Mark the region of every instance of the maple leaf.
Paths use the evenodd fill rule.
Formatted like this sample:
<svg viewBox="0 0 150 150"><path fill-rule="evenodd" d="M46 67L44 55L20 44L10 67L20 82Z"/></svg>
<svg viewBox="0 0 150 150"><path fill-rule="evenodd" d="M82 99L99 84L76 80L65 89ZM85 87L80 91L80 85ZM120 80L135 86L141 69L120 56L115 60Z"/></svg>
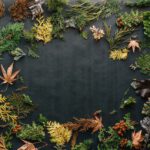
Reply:
<svg viewBox="0 0 150 150"><path fill-rule="evenodd" d="M18 150L37 150L39 149L35 148L34 144L30 143L31 142L25 141L23 139L24 145L17 149Z"/></svg>
<svg viewBox="0 0 150 150"><path fill-rule="evenodd" d="M69 128L70 129L74 131L77 131L84 132L90 129L92 129L92 133L94 133L99 130L103 127L102 120L102 118L100 118L100 112L98 111L93 114L93 118L86 119L84 118L79 118L81 119L74 118L75 122L72 122L64 124L64 126Z"/></svg>
<svg viewBox="0 0 150 150"><path fill-rule="evenodd" d="M1 76L0 75L0 79L3 80L2 84L8 84L12 85L15 80L16 82L17 78L16 78L20 71L20 70L15 71L13 74L12 70L13 72L13 64L14 66L13 62L8 68L6 73L6 71L3 66L4 65L1 65L1 69L3 77Z"/></svg>
<svg viewBox="0 0 150 150"><path fill-rule="evenodd" d="M136 49L136 48L141 49L138 41L136 40L130 40L128 45L128 49L130 49L131 48L134 53Z"/></svg>
<svg viewBox="0 0 150 150"><path fill-rule="evenodd" d="M141 145L141 143L144 139L142 135L142 130L141 130L137 132L134 131L132 134L132 144L135 149L140 149Z"/></svg>
<svg viewBox="0 0 150 150"><path fill-rule="evenodd" d="M4 139L1 135L0 140L0 150L7 150Z"/></svg>

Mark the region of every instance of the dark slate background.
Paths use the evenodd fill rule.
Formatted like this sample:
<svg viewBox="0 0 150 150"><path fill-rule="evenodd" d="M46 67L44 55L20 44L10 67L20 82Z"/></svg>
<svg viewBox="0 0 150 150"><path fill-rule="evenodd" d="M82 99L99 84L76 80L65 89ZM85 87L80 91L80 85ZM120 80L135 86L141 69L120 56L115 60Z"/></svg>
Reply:
<svg viewBox="0 0 150 150"><path fill-rule="evenodd" d="M29 87L28 92L27 92L32 98L37 107L35 111L24 122L30 123L37 120L38 115L41 113L46 116L50 120L55 120L62 123L67 121L71 121L73 117L90 117L93 112L100 109L102 110L103 123L107 126L112 125L121 118L126 112L131 112L132 116L138 122L142 117L140 114L144 101L134 93L133 89L131 87L128 96L133 95L137 100L137 104L124 110L119 110L120 103L124 93L128 89L133 78L142 79L146 79L147 77L143 75L138 71L130 71L129 65L134 62L135 58L141 54L138 52L129 54L129 57L127 61L113 61L108 58L109 54L109 47L106 41L103 39L98 42L94 41L90 33L89 40L84 40L76 30L70 29L64 34L64 39L63 41L56 39L45 45L39 44L39 53L40 57L39 59L35 59L28 57L22 59L15 63L15 68L21 68L21 74L25 81L25 85ZM2 27L13 21L11 19L8 10L4 17L0 19L0 27ZM14 60L5 53L4 58L1 62L6 67ZM108 23L112 25L114 31L116 30L115 19L113 16L107 19ZM30 18L25 21L25 28L30 29L33 22ZM141 26L136 33L141 40L144 35ZM20 47L26 50L28 45L25 41L21 41ZM14 139L15 144L12 150L16 150L20 144L17 140ZM5 0L6 8L8 8L12 1L9 0ZM102 27L102 20L92 24ZM94 137L88 134L81 136L83 139ZM111 116L109 113L116 108L117 114ZM48 150L54 149L50 146L43 149ZM123 12L128 10L127 8L123 8ZM15 87L19 87L16 84Z"/></svg>

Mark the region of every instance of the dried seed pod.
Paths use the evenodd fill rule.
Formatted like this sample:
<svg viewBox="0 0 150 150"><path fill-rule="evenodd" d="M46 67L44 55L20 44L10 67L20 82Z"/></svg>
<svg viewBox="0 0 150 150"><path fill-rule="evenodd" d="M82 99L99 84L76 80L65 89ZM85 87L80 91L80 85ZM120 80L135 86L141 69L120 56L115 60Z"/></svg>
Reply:
<svg viewBox="0 0 150 150"><path fill-rule="evenodd" d="M3 0L0 0L0 17L2 17L4 15L5 7Z"/></svg>

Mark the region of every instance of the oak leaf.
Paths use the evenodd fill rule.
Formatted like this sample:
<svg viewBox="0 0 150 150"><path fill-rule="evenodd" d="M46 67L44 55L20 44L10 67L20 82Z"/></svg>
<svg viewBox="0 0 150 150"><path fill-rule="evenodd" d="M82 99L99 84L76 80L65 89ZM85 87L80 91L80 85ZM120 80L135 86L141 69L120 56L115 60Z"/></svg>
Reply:
<svg viewBox="0 0 150 150"><path fill-rule="evenodd" d="M8 68L6 73L6 71L3 66L4 65L1 65L1 69L2 73L3 76L0 76L0 79L3 80L2 84L8 84L12 85L15 80L16 82L17 78L16 78L20 71L20 70L15 71L13 74L12 70L13 72L13 62Z"/></svg>

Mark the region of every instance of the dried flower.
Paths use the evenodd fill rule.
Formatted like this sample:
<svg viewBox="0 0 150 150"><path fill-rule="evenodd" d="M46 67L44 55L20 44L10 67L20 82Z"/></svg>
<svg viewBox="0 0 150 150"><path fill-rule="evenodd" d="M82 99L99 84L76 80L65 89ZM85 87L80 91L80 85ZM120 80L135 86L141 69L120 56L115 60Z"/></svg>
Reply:
<svg viewBox="0 0 150 150"><path fill-rule="evenodd" d="M97 28L95 26L91 26L93 27L90 27L90 29L93 34L93 36L95 40L100 40L103 36L104 38L104 34L105 34L103 29Z"/></svg>
<svg viewBox="0 0 150 150"><path fill-rule="evenodd" d="M47 127L48 133L49 133L51 138L50 140L52 143L56 143L56 145L60 146L64 146L65 143L68 143L72 135L72 131L60 124L56 122L51 122L51 121L47 123Z"/></svg>
<svg viewBox="0 0 150 150"><path fill-rule="evenodd" d="M37 23L34 25L33 30L34 31L36 35L35 36L36 39L44 42L45 43L46 43L52 40L52 31L53 29L50 18L44 19L44 17L40 17L42 18L37 19Z"/></svg>
<svg viewBox="0 0 150 150"><path fill-rule="evenodd" d="M128 55L128 52L130 52L126 49L121 49L119 50L112 50L110 53L109 57L114 60L123 60L127 59Z"/></svg>
<svg viewBox="0 0 150 150"><path fill-rule="evenodd" d="M16 21L22 21L23 20L30 15L28 8L28 0L16 0L14 4L11 5L13 6L10 6L9 10L11 14L11 17Z"/></svg>
<svg viewBox="0 0 150 150"><path fill-rule="evenodd" d="M21 70L18 70L13 73L12 74L13 68L13 63L8 67L7 72L5 70L3 66L4 65L1 65L1 69L3 76L4 77L0 76L1 81L2 80L4 81L1 83L5 84L9 84L12 85L15 80L16 82L17 78L16 78L20 71Z"/></svg>
<svg viewBox="0 0 150 150"><path fill-rule="evenodd" d="M1 18L4 14L5 8L3 0L0 0L0 16Z"/></svg>
<svg viewBox="0 0 150 150"><path fill-rule="evenodd" d="M138 50L139 48L140 50L140 46L138 41L133 39L131 39L128 45L128 49L130 49L131 48L134 53L137 47Z"/></svg>
<svg viewBox="0 0 150 150"><path fill-rule="evenodd" d="M132 144L135 149L140 149L141 147L141 143L144 139L142 135L142 131L141 130L137 132L134 131L132 134Z"/></svg>
<svg viewBox="0 0 150 150"><path fill-rule="evenodd" d="M77 131L84 132L90 129L92 129L92 131L93 133L100 130L100 128L101 130L103 126L102 122L102 118L100 118L100 112L98 111L93 114L93 118L89 119L81 118L80 119L74 118L75 122L71 122L64 124L64 126L69 128L70 129L74 131Z"/></svg>
<svg viewBox="0 0 150 150"><path fill-rule="evenodd" d="M125 121L123 120L122 120L118 123L116 123L113 127L114 130L116 130L119 136L123 136L124 132L129 129L128 128L128 127Z"/></svg>

